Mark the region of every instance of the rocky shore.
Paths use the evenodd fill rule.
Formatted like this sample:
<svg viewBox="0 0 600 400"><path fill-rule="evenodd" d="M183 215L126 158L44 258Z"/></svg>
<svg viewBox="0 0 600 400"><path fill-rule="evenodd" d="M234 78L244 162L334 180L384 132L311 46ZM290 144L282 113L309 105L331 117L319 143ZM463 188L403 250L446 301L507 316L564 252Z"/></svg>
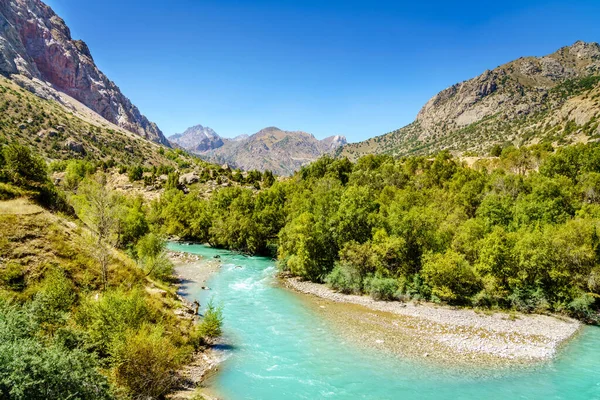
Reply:
<svg viewBox="0 0 600 400"><path fill-rule="evenodd" d="M217 260L207 260L198 255L169 251L169 259L175 264L175 273L179 280L178 289L178 295L182 303L183 307L179 314L183 318L198 318L193 311L195 306L186 296L193 290L210 290L207 283L211 276L220 269L221 263ZM216 400L218 399L204 387L204 383L218 370L222 360L219 352L214 350L214 345L194 354L190 362L179 372L181 383L179 388L167 397L171 400L201 399ZM214 343L215 347L223 343Z"/></svg>
<svg viewBox="0 0 600 400"><path fill-rule="evenodd" d="M335 292L324 285L303 281L296 278L283 278L284 285L300 293L312 295L315 310L334 322L343 336L364 346L395 352L403 356L424 357L443 362L474 364L480 362L493 366L523 364L547 360L555 356L560 346L577 333L581 325L577 320L553 316L479 312L471 309L460 309L430 304L425 304L376 301L367 296L347 295Z"/></svg>

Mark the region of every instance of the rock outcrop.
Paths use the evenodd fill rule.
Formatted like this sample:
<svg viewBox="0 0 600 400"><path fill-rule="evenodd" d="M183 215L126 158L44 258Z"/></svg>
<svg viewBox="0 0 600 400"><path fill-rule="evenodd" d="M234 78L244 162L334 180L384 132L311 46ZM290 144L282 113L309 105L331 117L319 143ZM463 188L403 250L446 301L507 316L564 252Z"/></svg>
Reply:
<svg viewBox="0 0 600 400"><path fill-rule="evenodd" d="M600 110L598 105L590 107L586 99L577 97L587 91L597 90L600 74L600 44L579 42L542 57L523 57L492 70L486 71L480 76L452 86L442 91L428 101L418 114L414 123L391 133L344 147L339 153L354 158L371 153L386 153L400 155L415 153L429 153L444 149L459 151L481 151L495 143L512 142L517 145L546 139L553 140L549 135L558 131L564 132L570 118L556 118L567 105L570 113L578 116L577 125L582 126L591 121ZM595 132L589 131L586 135L591 136ZM586 109L582 113L573 110Z"/></svg>
<svg viewBox="0 0 600 400"><path fill-rule="evenodd" d="M151 122L121 93L120 89L101 72L95 64L88 46L82 40L73 40L69 29L61 18L48 6L39 0L1 0L0 5L0 73L40 96L61 101L60 91L77 100L107 120L122 128L158 143L169 144L157 125Z"/></svg>

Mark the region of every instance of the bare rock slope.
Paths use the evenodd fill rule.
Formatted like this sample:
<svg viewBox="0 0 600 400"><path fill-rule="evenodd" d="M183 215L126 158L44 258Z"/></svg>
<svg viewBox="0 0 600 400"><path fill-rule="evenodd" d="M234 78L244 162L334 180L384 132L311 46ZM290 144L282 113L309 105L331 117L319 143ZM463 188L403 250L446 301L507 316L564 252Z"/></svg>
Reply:
<svg viewBox="0 0 600 400"><path fill-rule="evenodd" d="M447 88L429 100L417 115L415 122L399 130L358 143L345 146L339 153L354 159L362 155L387 153L392 155L425 154L445 149L461 152L471 151L482 153L495 144L510 142L517 145L534 143L544 140L559 143L588 140L600 134L596 120L600 114L600 44L579 42L544 57L523 57L491 70L485 71L482 75Z"/></svg>
<svg viewBox="0 0 600 400"><path fill-rule="evenodd" d="M123 95L119 88L102 73L95 64L88 46L82 40L73 40L69 29L61 18L48 6L39 0L1 0L0 5L0 73L41 97L62 101L61 92L77 100L110 122L122 128L158 143L169 144L157 125L149 121L130 100Z"/></svg>

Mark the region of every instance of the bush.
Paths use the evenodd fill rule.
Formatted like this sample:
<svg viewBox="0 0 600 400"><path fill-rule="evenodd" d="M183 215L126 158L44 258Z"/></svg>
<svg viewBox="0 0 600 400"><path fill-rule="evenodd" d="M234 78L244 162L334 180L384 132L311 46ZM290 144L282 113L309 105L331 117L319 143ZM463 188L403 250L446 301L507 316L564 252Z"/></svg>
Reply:
<svg viewBox="0 0 600 400"><path fill-rule="evenodd" d="M596 298L592 295L588 293L584 293L574 299L573 301L568 304L567 308L570 314L578 318L585 320L592 323L600 323L600 317L597 312L594 311L592 307L596 301Z"/></svg>
<svg viewBox="0 0 600 400"><path fill-rule="evenodd" d="M126 393L133 399L148 399L161 398L175 387L177 380L176 372L185 359L186 350L177 348L169 339L160 325L152 327L145 325L138 331L128 331L124 339L117 347L114 358L116 382L125 389Z"/></svg>
<svg viewBox="0 0 600 400"><path fill-rule="evenodd" d="M22 291L25 287L25 271L24 267L17 263L13 262L8 262L4 268L0 268L0 287L15 291Z"/></svg>
<svg viewBox="0 0 600 400"><path fill-rule="evenodd" d="M60 269L55 269L50 272L43 283L42 289L37 292L32 303L31 308L36 321L43 324L57 324L66 321L66 315L71 309L76 299L73 283L65 277L64 273Z"/></svg>
<svg viewBox="0 0 600 400"><path fill-rule="evenodd" d="M128 177L131 182L133 182L141 180L143 176L143 169L141 166L137 165L132 167L129 170Z"/></svg>
<svg viewBox="0 0 600 400"><path fill-rule="evenodd" d="M358 271L350 265L343 263L337 263L332 271L325 279L325 281L329 287L341 293L350 294L358 294L362 293L362 280Z"/></svg>
<svg viewBox="0 0 600 400"><path fill-rule="evenodd" d="M366 279L365 284L365 289L368 294L375 300L389 301L394 299L399 287L397 279L388 278L384 278L379 276L375 276L370 278Z"/></svg>
<svg viewBox="0 0 600 400"><path fill-rule="evenodd" d="M0 181L0 200L8 200L24 196L25 192L17 187L14 186L10 184L2 183Z"/></svg>
<svg viewBox="0 0 600 400"><path fill-rule="evenodd" d="M20 400L60 400L70 398L86 400L112 399L106 378L98 370L97 362L95 358L79 349L70 350L59 345L42 342L37 333L38 327L31 315L22 307L16 308L0 301L0 398Z"/></svg>
<svg viewBox="0 0 600 400"><path fill-rule="evenodd" d="M212 300L207 304L207 309L201 322L198 328L198 332L200 336L206 339L211 339L219 337L222 333L222 325L223 321L222 308L215 306Z"/></svg>
<svg viewBox="0 0 600 400"><path fill-rule="evenodd" d="M7 179L18 186L27 187L36 187L40 184L47 182L48 179L46 165L43 159L34 155L28 147L16 144L12 144L3 148L3 155L5 162L4 168Z"/></svg>
<svg viewBox="0 0 600 400"><path fill-rule="evenodd" d="M96 166L89 162L80 160L72 160L68 162L65 172L65 184L67 188L72 189L76 189L81 181L87 176L95 173L97 169Z"/></svg>
<svg viewBox="0 0 600 400"><path fill-rule="evenodd" d="M101 353L106 354L110 353L110 348L114 343L123 339L127 330L133 330L137 329L147 322L152 322L153 318L152 311L146 300L142 291L137 290L128 293L121 291L106 292L98 301L89 300L82 305L78 319L79 324L87 328L90 341L92 345L98 349Z"/></svg>

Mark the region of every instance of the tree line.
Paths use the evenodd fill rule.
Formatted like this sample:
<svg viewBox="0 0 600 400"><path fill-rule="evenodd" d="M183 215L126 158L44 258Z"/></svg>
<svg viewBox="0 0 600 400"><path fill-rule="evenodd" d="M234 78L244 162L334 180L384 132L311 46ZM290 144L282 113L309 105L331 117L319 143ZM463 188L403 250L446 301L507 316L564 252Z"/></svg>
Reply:
<svg viewBox="0 0 600 400"><path fill-rule="evenodd" d="M222 188L206 200L201 192L185 194L176 189L169 190L149 207L149 223L160 227L162 233L248 253L276 255L281 271L317 282L323 282L344 293L369 294L377 299L424 300L457 305L518 310L528 312L560 312L588 321L597 321L600 289L600 240L598 231L600 211L600 146L596 144L576 145L554 149L548 144L517 148L510 146L496 151L499 157L485 158L470 167L443 151L433 157L407 157L398 159L385 155L363 157L355 163L326 156L303 168L290 179L274 182L272 186L259 192L238 187Z"/></svg>

